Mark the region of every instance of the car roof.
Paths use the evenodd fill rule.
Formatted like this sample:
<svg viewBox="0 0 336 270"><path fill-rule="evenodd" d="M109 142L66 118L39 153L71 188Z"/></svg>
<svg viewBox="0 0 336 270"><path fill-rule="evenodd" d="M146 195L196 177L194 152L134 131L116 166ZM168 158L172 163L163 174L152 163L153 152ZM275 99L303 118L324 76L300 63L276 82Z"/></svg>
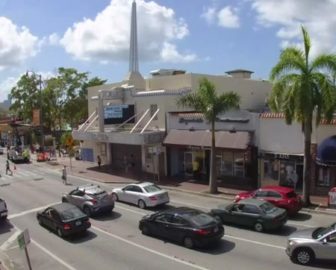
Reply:
<svg viewBox="0 0 336 270"><path fill-rule="evenodd" d="M87 185L85 185L77 187L78 190L85 191L85 192L93 194L93 193L97 193L103 191L103 190L99 185L89 184Z"/></svg>
<svg viewBox="0 0 336 270"><path fill-rule="evenodd" d="M294 189L289 187L279 186L266 186L262 187L258 190L267 190L276 191L284 194L294 191Z"/></svg>
<svg viewBox="0 0 336 270"><path fill-rule="evenodd" d="M197 209L186 207L175 207L177 208L172 208L165 210L163 210L156 213L164 213L175 214L180 215L189 213L198 212L200 213L203 212Z"/></svg>
<svg viewBox="0 0 336 270"><path fill-rule="evenodd" d="M147 182L140 182L133 185L136 185L142 187L151 186L149 185L154 185L154 183L146 181Z"/></svg>
<svg viewBox="0 0 336 270"><path fill-rule="evenodd" d="M71 209L75 208L79 209L78 207L69 203L59 203L61 204L57 204L50 207L51 208L55 209L57 212L61 212Z"/></svg>
<svg viewBox="0 0 336 270"><path fill-rule="evenodd" d="M252 199L244 199L239 201L238 204L249 204L257 206L259 206L265 203L266 203L266 202L262 200L254 199L250 198Z"/></svg>

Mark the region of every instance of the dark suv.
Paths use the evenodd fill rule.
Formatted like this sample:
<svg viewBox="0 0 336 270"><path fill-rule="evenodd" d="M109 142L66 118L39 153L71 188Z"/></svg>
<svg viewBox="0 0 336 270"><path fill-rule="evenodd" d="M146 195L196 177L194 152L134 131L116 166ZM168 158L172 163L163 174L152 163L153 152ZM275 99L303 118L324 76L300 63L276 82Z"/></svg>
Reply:
<svg viewBox="0 0 336 270"><path fill-rule="evenodd" d="M62 197L62 202L67 202L77 206L85 212L89 216L97 213L104 212L111 212L114 207L114 201L111 195L110 195L98 185L90 185L80 186L73 190L68 194L64 194Z"/></svg>
<svg viewBox="0 0 336 270"><path fill-rule="evenodd" d="M0 198L0 218L2 221L7 219L8 212L6 202L4 200Z"/></svg>

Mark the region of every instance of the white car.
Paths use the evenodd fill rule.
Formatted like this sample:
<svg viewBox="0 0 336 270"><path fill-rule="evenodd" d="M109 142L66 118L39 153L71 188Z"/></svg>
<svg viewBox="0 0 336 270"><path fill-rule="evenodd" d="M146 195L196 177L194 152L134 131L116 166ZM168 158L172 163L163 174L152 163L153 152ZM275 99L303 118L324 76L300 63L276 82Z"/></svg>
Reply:
<svg viewBox="0 0 336 270"><path fill-rule="evenodd" d="M130 184L122 188L114 188L112 191L112 196L115 201L120 201L134 204L138 206L143 209L147 207L152 207L168 203L169 201L169 197L168 192L162 189L156 185L150 182L140 182L142 183Z"/></svg>

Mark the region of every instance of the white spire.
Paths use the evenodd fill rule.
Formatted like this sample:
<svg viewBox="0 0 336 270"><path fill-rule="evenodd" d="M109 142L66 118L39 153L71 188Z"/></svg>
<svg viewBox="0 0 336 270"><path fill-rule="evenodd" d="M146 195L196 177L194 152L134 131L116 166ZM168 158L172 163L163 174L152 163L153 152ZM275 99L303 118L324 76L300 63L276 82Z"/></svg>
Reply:
<svg viewBox="0 0 336 270"><path fill-rule="evenodd" d="M138 54L137 35L137 25L136 8L136 4L135 0L133 0L132 7L131 23L130 40L130 44L129 63L129 72L137 72L139 71L138 60Z"/></svg>

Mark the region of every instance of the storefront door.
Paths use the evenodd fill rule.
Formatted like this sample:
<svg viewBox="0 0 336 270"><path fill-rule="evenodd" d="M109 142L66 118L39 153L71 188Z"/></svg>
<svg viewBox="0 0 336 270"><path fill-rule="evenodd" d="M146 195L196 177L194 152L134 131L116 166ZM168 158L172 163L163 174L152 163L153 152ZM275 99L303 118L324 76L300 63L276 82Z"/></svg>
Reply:
<svg viewBox="0 0 336 270"><path fill-rule="evenodd" d="M192 167L193 156L192 152L184 152L184 172L185 176L192 176L193 172Z"/></svg>

